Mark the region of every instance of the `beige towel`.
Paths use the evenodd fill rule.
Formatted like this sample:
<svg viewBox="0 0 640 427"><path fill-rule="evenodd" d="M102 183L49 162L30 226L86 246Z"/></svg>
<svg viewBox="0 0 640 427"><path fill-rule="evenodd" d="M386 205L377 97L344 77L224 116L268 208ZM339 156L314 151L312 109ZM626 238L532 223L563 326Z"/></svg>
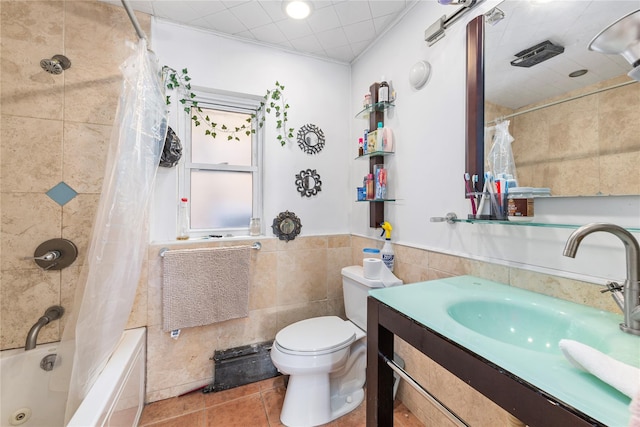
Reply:
<svg viewBox="0 0 640 427"><path fill-rule="evenodd" d="M169 331L189 327L200 326L236 318L248 316L250 249L249 245L240 247L173 250L164 252L162 297L163 301L163 331Z"/></svg>

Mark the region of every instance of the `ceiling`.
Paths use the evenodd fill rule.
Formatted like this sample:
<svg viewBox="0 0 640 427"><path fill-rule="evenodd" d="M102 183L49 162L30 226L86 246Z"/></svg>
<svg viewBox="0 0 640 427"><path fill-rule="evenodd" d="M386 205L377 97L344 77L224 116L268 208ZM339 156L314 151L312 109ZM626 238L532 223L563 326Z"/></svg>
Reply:
<svg viewBox="0 0 640 427"><path fill-rule="evenodd" d="M208 30L299 52L350 63L372 43L379 36L392 26L415 4L417 0L311 0L314 12L305 20L293 20L284 13L281 0L129 0L128 4L135 10L176 23ZM120 0L100 0L115 5L123 6Z"/></svg>
<svg viewBox="0 0 640 427"><path fill-rule="evenodd" d="M506 0L497 6L505 12L505 18L493 26L488 24L485 28L486 57L485 66L485 97L487 101L514 109L615 77L628 74L632 67L621 55L608 55L587 50L588 44L598 33L623 16L640 8L640 0L583 0L543 2L539 0ZM564 53L529 68L511 66L510 62L516 58L514 54L546 40L564 47ZM589 72L581 77L571 78L567 74L584 68Z"/></svg>

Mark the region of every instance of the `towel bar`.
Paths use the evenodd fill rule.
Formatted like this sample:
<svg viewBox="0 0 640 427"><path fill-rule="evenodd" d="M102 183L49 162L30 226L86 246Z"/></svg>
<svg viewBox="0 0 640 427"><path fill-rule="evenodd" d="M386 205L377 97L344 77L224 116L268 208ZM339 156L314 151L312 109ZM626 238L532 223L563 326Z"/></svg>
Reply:
<svg viewBox="0 0 640 427"><path fill-rule="evenodd" d="M469 427L469 425L434 396L420 384L415 380L403 369L394 362L379 352L378 354L390 368L406 381L412 387L428 400L442 413L457 426L462 427Z"/></svg>
<svg viewBox="0 0 640 427"><path fill-rule="evenodd" d="M251 249L260 250L262 246L263 245L259 242L254 242L250 247ZM167 248L161 248L159 252L159 256L164 257L165 253L170 249ZM243 247L241 246L235 246L238 247Z"/></svg>

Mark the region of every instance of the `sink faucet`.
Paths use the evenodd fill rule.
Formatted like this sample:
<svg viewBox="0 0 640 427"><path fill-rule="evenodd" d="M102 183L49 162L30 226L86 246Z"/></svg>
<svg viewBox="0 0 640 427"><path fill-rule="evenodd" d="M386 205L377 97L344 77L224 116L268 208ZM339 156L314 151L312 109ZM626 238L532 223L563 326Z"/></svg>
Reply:
<svg viewBox="0 0 640 427"><path fill-rule="evenodd" d="M617 225L606 223L592 223L583 226L574 231L569 237L566 243L564 250L563 255L574 258L576 254L577 249L583 238L592 233L600 231L611 233L620 239L623 243L625 247L626 257L626 271L627 277L625 283L622 287L624 292L623 303L624 323L620 323L620 329L628 333L636 335L640 335L640 284L639 280L640 260L640 247L637 241L629 231ZM619 288L609 286L609 288L614 294L619 291ZM620 300L619 296L614 298L618 303Z"/></svg>
<svg viewBox="0 0 640 427"><path fill-rule="evenodd" d="M39 333L42 327L43 327L52 321L60 318L64 313L64 308L60 306L51 306L45 312L44 316L40 317L36 323L32 326L27 335L25 346L25 351L31 350L36 347L37 339Z"/></svg>

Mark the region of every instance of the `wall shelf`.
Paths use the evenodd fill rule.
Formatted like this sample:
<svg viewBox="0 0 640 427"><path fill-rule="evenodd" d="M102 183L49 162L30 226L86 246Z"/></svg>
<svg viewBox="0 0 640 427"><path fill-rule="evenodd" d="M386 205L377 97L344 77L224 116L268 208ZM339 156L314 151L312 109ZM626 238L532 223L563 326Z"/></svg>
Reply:
<svg viewBox="0 0 640 427"><path fill-rule="evenodd" d="M356 114L355 118L364 119L368 118L370 113L373 111L382 112L396 105L391 102L379 102L370 105L366 107L360 111Z"/></svg>
<svg viewBox="0 0 640 427"><path fill-rule="evenodd" d="M432 222L446 222L450 224L458 223L481 224L503 225L507 226L524 227L554 228L569 229L576 229L586 224L549 223L539 222L530 221L532 222L525 222L502 220L486 220L467 218L458 218L456 214L451 212L444 217L433 217L429 220ZM621 226L628 231L634 233L640 233L640 227L629 227Z"/></svg>
<svg viewBox="0 0 640 427"><path fill-rule="evenodd" d="M369 158L373 156L387 156L392 155L395 153L393 151L389 152L385 151L374 151L376 152L366 153L364 154L355 158L356 160L358 159Z"/></svg>

